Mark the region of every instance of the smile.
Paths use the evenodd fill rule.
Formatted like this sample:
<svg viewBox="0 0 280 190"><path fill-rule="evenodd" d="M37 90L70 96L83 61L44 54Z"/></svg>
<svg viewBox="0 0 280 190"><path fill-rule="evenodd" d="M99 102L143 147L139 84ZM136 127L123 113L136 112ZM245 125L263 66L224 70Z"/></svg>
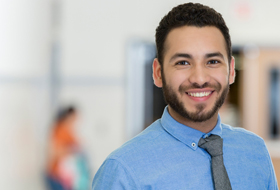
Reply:
<svg viewBox="0 0 280 190"><path fill-rule="evenodd" d="M193 97L198 97L199 98L208 96L213 92L210 91L206 91L208 92L194 92L196 93L192 92L187 92L187 94Z"/></svg>

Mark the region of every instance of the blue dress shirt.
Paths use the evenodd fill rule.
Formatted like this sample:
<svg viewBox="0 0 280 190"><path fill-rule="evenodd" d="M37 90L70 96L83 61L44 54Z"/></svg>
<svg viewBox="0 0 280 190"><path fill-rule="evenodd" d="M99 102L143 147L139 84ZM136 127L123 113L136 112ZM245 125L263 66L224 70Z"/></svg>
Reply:
<svg viewBox="0 0 280 190"><path fill-rule="evenodd" d="M213 183L211 173L211 157L205 150L197 146L200 138L213 134L220 135L223 139L223 152L224 162L231 184L233 190L278 190L277 183L272 163L268 152L264 142L260 137L248 131L241 128L234 128L230 126L222 124L219 117L215 128L210 132L206 134L194 129L179 123L170 116L166 106L162 118L156 121L141 133L110 154L99 169L93 180L92 187L93 190L213 190Z"/></svg>

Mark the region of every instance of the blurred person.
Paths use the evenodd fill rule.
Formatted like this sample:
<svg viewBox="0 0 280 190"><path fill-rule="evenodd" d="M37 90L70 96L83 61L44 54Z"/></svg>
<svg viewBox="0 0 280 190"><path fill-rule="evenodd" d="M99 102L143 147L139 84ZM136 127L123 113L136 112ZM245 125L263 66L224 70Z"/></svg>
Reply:
<svg viewBox="0 0 280 190"><path fill-rule="evenodd" d="M266 190L277 190L278 187L271 159L263 139L253 133L241 128L235 128L222 123L218 112L224 101L229 89L229 85L235 81L235 63L232 54L229 31L221 15L211 8L200 4L186 3L173 8L161 21L156 30L157 57L153 63L153 74L154 84L162 89L167 105L161 118L152 124L142 132L109 155L97 172L93 180L92 190L149 190L153 189L162 190L176 190L180 189L203 190Z"/></svg>
<svg viewBox="0 0 280 190"><path fill-rule="evenodd" d="M87 161L85 158L82 148L76 135L74 129L77 118L77 110L73 106L69 106L60 110L58 114L54 125L52 130L50 142L50 149L48 162L47 169L47 185L50 190L85 190L89 188L88 186L89 176Z"/></svg>

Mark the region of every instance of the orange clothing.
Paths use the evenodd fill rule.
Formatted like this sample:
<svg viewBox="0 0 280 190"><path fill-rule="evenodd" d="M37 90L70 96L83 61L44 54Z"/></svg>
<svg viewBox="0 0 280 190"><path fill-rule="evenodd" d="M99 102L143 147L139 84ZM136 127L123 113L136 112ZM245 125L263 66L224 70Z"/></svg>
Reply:
<svg viewBox="0 0 280 190"><path fill-rule="evenodd" d="M74 134L73 133L71 126L70 126L66 123L60 123L55 126L51 138L51 153L50 158L48 172L54 177L58 177L59 179L59 165L60 161L68 155L78 150L78 143L76 138Z"/></svg>

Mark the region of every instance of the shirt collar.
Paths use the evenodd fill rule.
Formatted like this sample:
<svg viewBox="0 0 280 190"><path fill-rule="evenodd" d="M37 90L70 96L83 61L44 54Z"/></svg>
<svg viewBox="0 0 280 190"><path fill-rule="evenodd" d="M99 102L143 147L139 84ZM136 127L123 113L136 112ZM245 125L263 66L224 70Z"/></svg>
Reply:
<svg viewBox="0 0 280 190"><path fill-rule="evenodd" d="M166 106L163 113L161 120L161 123L164 129L172 136L183 143L190 147L191 149L196 150L198 145L198 143L201 137L205 138L210 135L213 134L221 136L222 132L222 130L220 116L218 116L218 120L216 125L213 130L208 133L204 133L202 132L182 124L178 122L174 119L171 116L168 111L168 106Z"/></svg>

